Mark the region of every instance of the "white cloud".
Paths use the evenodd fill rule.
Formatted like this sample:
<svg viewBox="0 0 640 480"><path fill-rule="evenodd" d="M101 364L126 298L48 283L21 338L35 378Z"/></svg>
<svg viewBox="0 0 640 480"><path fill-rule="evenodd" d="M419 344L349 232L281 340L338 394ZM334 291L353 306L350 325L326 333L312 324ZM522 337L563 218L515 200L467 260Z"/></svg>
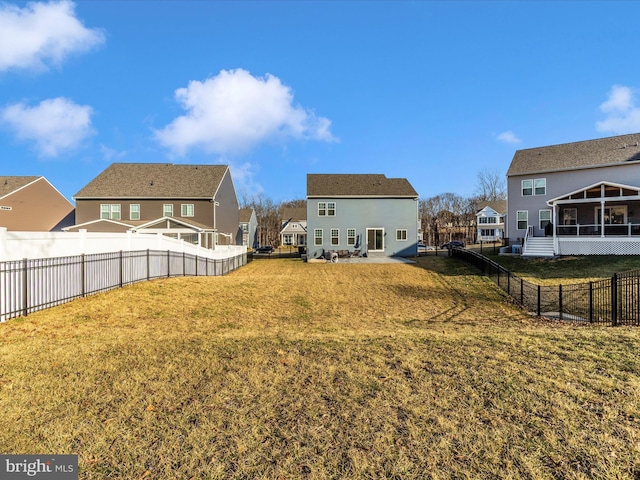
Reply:
<svg viewBox="0 0 640 480"><path fill-rule="evenodd" d="M42 157L56 157L62 152L76 148L86 138L94 133L91 124L92 107L79 105L66 98L59 97L42 101L37 106L31 107L21 103L11 105L0 111L0 121L13 130L18 139L35 142L37 150Z"/></svg>
<svg viewBox="0 0 640 480"><path fill-rule="evenodd" d="M515 133L509 130L501 133L496 136L496 138L500 141L511 144L516 144L521 142L521 139L514 134Z"/></svg>
<svg viewBox="0 0 640 480"><path fill-rule="evenodd" d="M120 160L127 155L127 151L119 151L108 147L103 144L100 145L100 150L105 160L110 161Z"/></svg>
<svg viewBox="0 0 640 480"><path fill-rule="evenodd" d="M309 139L332 142L336 140L330 132L331 121L323 117L317 117L311 112L293 104L293 96L290 87L283 85L277 77L268 74L264 77L255 77L243 69L222 70L219 74L204 81L190 81L188 86L175 91L176 100L187 113L176 118L163 129L154 131L155 138L175 154L184 155L189 149L198 148L210 153L225 154L246 151L261 142L289 139Z"/></svg>
<svg viewBox="0 0 640 480"><path fill-rule="evenodd" d="M596 127L598 131L622 134L636 132L640 132L640 109L635 103L635 92L632 88L620 85L614 85L611 89L608 99L600 105L600 110L607 115L605 120L596 122Z"/></svg>
<svg viewBox="0 0 640 480"><path fill-rule="evenodd" d="M12 69L29 69L42 70L51 65L60 65L67 56L75 52L85 52L104 42L104 33L96 29L87 29L75 15L74 4L67 0L47 2L29 3L23 8L8 4L0 3L0 71Z"/></svg>

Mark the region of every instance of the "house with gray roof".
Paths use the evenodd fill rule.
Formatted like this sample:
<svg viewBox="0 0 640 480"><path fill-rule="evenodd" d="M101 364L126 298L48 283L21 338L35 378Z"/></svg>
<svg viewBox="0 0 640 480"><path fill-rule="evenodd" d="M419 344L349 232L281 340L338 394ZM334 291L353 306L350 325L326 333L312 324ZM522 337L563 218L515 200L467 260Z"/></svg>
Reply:
<svg viewBox="0 0 640 480"><path fill-rule="evenodd" d="M507 235L511 244L523 245L522 255L546 256L559 255L595 255L640 254L640 133L520 150L515 153L507 174L508 206Z"/></svg>
<svg viewBox="0 0 640 480"><path fill-rule="evenodd" d="M148 163L114 163L102 172L75 195L76 207L76 224L65 230L72 231L85 230L95 232L117 232L158 233L180 239L207 248L213 248L217 245L242 245L242 235L239 220L239 205L228 165L195 165Z"/></svg>
<svg viewBox="0 0 640 480"><path fill-rule="evenodd" d="M358 251L362 254L392 256L417 256L418 230L419 226L418 213L418 194L406 178L388 178L382 174L307 174L307 226L308 232L307 249L309 258L317 258L324 252L346 250L350 252Z"/></svg>
<svg viewBox="0 0 640 480"><path fill-rule="evenodd" d="M307 210L305 206L301 208L283 208L281 213L282 223L282 228L280 232L280 244L287 246L306 246L307 242Z"/></svg>
<svg viewBox="0 0 640 480"><path fill-rule="evenodd" d="M0 176L0 226L10 231L36 231L43 232L56 231L74 223L74 207L44 176Z"/></svg>

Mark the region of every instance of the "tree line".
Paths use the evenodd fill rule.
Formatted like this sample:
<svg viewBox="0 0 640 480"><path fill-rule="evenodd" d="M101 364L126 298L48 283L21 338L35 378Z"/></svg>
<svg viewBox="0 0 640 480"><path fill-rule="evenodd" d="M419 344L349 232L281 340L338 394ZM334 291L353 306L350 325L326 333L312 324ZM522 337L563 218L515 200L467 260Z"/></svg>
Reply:
<svg viewBox="0 0 640 480"><path fill-rule="evenodd" d="M477 185L476 190L472 196L467 197L453 193L443 193L432 197L419 199L419 214L424 242L429 245L438 245L453 240L462 240L469 244L475 242L476 230L476 214L478 210L484 207L483 203L506 199L506 184L504 178L494 171L490 170L482 170L477 175ZM263 193L251 195L247 194L241 194L239 200L240 208L252 208L255 212L258 223L258 240L261 245L279 245L280 241L279 235L283 224L282 211L286 208L306 208L306 199L297 199L277 203Z"/></svg>

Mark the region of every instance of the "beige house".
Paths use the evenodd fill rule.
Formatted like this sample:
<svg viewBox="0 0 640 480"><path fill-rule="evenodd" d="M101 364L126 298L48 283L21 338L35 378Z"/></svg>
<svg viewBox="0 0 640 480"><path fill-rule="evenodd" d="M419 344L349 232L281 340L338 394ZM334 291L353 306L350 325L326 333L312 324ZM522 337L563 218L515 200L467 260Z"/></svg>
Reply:
<svg viewBox="0 0 640 480"><path fill-rule="evenodd" d="M4 227L11 231L36 231L45 232L59 230L66 226L74 223L74 207L57 189L42 176L0 176L0 227Z"/></svg>
<svg viewBox="0 0 640 480"><path fill-rule="evenodd" d="M242 234L239 222L239 208L235 189L228 165L186 165L143 163L114 163L78 192L74 197L76 204L76 224L64 230L75 231L82 229L95 232L118 232L159 233L212 249L217 245L242 245Z"/></svg>

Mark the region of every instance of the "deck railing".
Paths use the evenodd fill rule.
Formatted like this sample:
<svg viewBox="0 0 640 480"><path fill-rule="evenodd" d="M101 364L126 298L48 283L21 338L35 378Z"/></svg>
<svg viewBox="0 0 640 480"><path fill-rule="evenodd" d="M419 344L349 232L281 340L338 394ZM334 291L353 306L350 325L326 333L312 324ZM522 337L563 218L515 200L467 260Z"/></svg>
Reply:
<svg viewBox="0 0 640 480"><path fill-rule="evenodd" d="M602 230L602 225L598 224L578 224L576 225L560 225L556 226L556 235L561 236L601 236ZM640 224L626 223L628 224L608 224L604 225L604 236L640 236Z"/></svg>

